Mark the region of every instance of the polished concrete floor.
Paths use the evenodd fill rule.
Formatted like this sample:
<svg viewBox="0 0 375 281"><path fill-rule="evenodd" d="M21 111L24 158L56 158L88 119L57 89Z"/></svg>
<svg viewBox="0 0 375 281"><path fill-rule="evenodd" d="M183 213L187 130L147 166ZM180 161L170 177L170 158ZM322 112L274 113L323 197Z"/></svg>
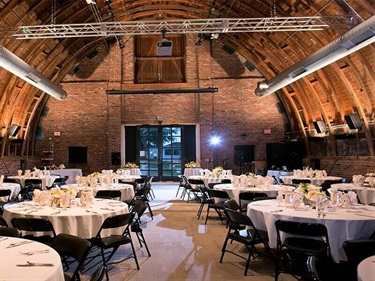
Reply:
<svg viewBox="0 0 375 281"><path fill-rule="evenodd" d="M274 262L267 257L259 257L251 261L248 276L244 276L244 261L234 255L226 254L223 263L219 263L221 248L225 238L227 230L224 224L220 222L216 214L212 212L206 226L203 218L197 220L196 215L199 207L198 203L182 201L179 197L175 198L178 184L160 184L154 183L153 188L156 198L151 203L154 215L152 220L148 213L142 219L145 237L151 253L151 258L147 254L145 247L141 248L134 235L134 241L141 270L137 270L133 259L125 261L110 268L109 274L110 280L116 281L125 280L143 281L152 280L169 280L173 281L192 280L212 280L216 281L231 280L269 281L274 280ZM113 260L120 260L129 253L129 246L122 246ZM228 246L246 256L243 246L234 243ZM296 280L291 276L282 274L279 278L280 281ZM87 270L83 275L83 280L90 280L90 276L93 270Z"/></svg>

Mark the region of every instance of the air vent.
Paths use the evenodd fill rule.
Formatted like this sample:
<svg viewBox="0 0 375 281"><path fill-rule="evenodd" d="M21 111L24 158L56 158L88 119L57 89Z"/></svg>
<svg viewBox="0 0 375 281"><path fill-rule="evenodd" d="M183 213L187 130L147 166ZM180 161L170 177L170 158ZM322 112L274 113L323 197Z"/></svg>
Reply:
<svg viewBox="0 0 375 281"><path fill-rule="evenodd" d="M26 77L36 83L38 83L42 80L40 78L33 74L34 73L29 72L25 77Z"/></svg>
<svg viewBox="0 0 375 281"><path fill-rule="evenodd" d="M365 30L364 31L353 38L342 44L342 47L346 49L347 50L349 50L360 44L365 41L370 39L371 37L375 36L375 32L373 29L369 28Z"/></svg>

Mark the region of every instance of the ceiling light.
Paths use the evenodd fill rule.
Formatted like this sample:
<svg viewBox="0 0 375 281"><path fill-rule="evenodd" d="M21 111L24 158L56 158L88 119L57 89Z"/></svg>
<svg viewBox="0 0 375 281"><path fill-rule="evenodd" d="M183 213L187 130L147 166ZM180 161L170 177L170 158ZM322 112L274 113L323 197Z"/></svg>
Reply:
<svg viewBox="0 0 375 281"><path fill-rule="evenodd" d="M60 100L66 98L67 94L62 88L55 84L44 76L39 72L17 56L2 46L0 46L0 66L27 82L46 93Z"/></svg>

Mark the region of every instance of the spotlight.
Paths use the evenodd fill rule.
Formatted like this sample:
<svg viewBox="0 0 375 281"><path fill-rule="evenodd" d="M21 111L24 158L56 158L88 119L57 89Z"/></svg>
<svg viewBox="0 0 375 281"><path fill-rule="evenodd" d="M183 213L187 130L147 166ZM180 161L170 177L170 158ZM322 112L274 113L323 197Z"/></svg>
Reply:
<svg viewBox="0 0 375 281"><path fill-rule="evenodd" d="M219 136L212 136L210 139L210 144L214 146L218 145L219 143L220 145L221 139Z"/></svg>

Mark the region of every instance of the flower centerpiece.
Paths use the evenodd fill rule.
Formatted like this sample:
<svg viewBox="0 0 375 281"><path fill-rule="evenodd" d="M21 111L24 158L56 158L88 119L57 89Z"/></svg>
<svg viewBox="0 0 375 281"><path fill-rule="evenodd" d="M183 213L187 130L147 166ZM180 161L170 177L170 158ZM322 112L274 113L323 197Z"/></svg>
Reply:
<svg viewBox="0 0 375 281"><path fill-rule="evenodd" d="M303 201L306 205L310 205L314 207L315 207L315 205L314 198L321 197L326 197L326 195L325 193L321 191L321 187L320 186L316 186L308 183L300 183L298 187L295 190L295 192L303 194Z"/></svg>
<svg viewBox="0 0 375 281"><path fill-rule="evenodd" d="M375 187L375 173L367 173L365 176L365 182L367 182L371 187Z"/></svg>
<svg viewBox="0 0 375 281"><path fill-rule="evenodd" d="M135 169L140 167L135 163L128 162L122 166L122 168L127 169Z"/></svg>
<svg viewBox="0 0 375 281"><path fill-rule="evenodd" d="M95 186L97 183L102 174L98 172L94 172L90 174L87 177L87 181L90 187L91 186Z"/></svg>
<svg viewBox="0 0 375 281"><path fill-rule="evenodd" d="M223 170L223 167L219 166L216 166L213 170L213 172L212 170L214 176L219 177Z"/></svg>
<svg viewBox="0 0 375 281"><path fill-rule="evenodd" d="M51 191L51 196L52 200L51 205L57 207L69 207L70 205L70 201L76 197L77 195L77 193L75 189L73 188L62 189L58 188L52 188Z"/></svg>
<svg viewBox="0 0 375 281"><path fill-rule="evenodd" d="M190 162L185 164L185 168L201 168L201 167L200 163L194 161L190 161Z"/></svg>

